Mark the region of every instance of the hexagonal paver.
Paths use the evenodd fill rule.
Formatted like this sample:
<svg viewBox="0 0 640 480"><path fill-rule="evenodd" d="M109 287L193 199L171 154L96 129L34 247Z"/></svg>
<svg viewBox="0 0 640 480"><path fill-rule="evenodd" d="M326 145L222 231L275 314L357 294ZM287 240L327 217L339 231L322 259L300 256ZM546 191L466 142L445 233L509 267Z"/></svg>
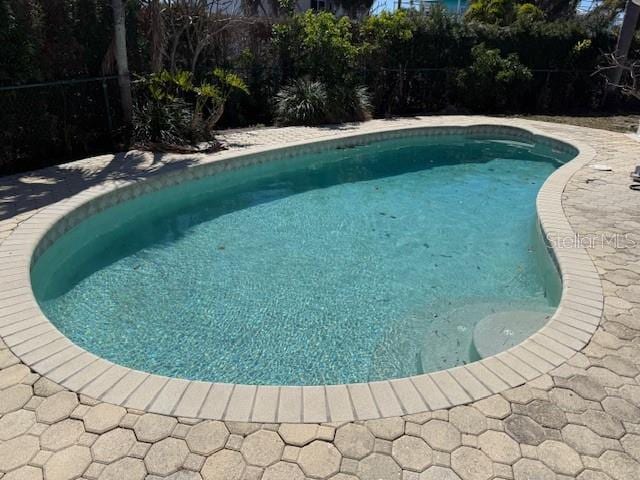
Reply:
<svg viewBox="0 0 640 480"><path fill-rule="evenodd" d="M623 396L622 397L630 401L636 405L640 405L640 386L636 385L624 385L619 389L619 393Z"/></svg>
<svg viewBox="0 0 640 480"><path fill-rule="evenodd" d="M0 391L0 415L4 415L22 408L29 400L32 396L32 387L25 385L16 385Z"/></svg>
<svg viewBox="0 0 640 480"><path fill-rule="evenodd" d="M373 453L358 463L357 478L361 480L378 480L382 479L389 480L400 480L402 475L402 471L400 467L391 457L377 453Z"/></svg>
<svg viewBox="0 0 640 480"><path fill-rule="evenodd" d="M421 437L434 449L450 452L461 445L461 434L454 426L447 422L435 419L437 420L431 420L421 426Z"/></svg>
<svg viewBox="0 0 640 480"><path fill-rule="evenodd" d="M17 364L1 370L0 371L0 390L20 383L30 372L29 368L25 365L21 364Z"/></svg>
<svg viewBox="0 0 640 480"><path fill-rule="evenodd" d="M432 461L432 450L421 438L405 435L394 441L392 447L392 455L401 468L418 472L421 472L431 465Z"/></svg>
<svg viewBox="0 0 640 480"><path fill-rule="evenodd" d="M599 435L611 438L618 439L624 435L625 431L623 426L620 420L607 413L594 410L587 410L586 412L582 413L580 417L585 426L586 426Z"/></svg>
<svg viewBox="0 0 640 480"><path fill-rule="evenodd" d="M335 445L345 457L356 459L362 459L373 451L375 439L369 430L364 426L351 423L339 428L336 432L334 441Z"/></svg>
<svg viewBox="0 0 640 480"><path fill-rule="evenodd" d="M623 452L613 451L606 451L599 459L601 468L612 478L615 480L636 480L640 478L640 464L627 454Z"/></svg>
<svg viewBox="0 0 640 480"><path fill-rule="evenodd" d="M563 388L555 388L550 391L549 396L552 402L564 411L571 412L582 412L587 409L587 402L575 392L569 389Z"/></svg>
<svg viewBox="0 0 640 480"><path fill-rule="evenodd" d="M284 443L277 433L269 430L261 430L247 436L242 444L241 451L242 454L248 464L263 467L268 466L278 461L282 454L284 447Z"/></svg>
<svg viewBox="0 0 640 480"><path fill-rule="evenodd" d="M318 425L312 424L283 424L279 426L278 432L285 442L290 445L301 447L316 439L318 430Z"/></svg>
<svg viewBox="0 0 640 480"><path fill-rule="evenodd" d="M526 458L518 461L513 467L514 480L556 480L556 475L554 472L541 462L537 460L533 460Z"/></svg>
<svg viewBox="0 0 640 480"><path fill-rule="evenodd" d="M43 474L42 469L37 467L31 466L23 466L18 469L14 470L2 477L5 480L43 480Z"/></svg>
<svg viewBox="0 0 640 480"><path fill-rule="evenodd" d="M595 456L599 456L605 449L604 441L601 437L588 428L583 426L570 424L562 429L562 436L563 440L581 454Z"/></svg>
<svg viewBox="0 0 640 480"><path fill-rule="evenodd" d="M607 355L603 360L603 366L609 370L613 371L619 375L623 375L629 377L633 377L637 376L640 372L636 366L630 361L622 357L615 355Z"/></svg>
<svg viewBox="0 0 640 480"><path fill-rule="evenodd" d="M52 455L46 463L44 467L44 475L47 480L71 480L80 477L87 468L91 462L91 456L89 448L83 446L75 445L57 452Z"/></svg>
<svg viewBox="0 0 640 480"><path fill-rule="evenodd" d="M223 448L229 437L229 432L224 423L219 421L205 421L193 426L189 431L185 439L190 450L195 453L207 456Z"/></svg>
<svg viewBox="0 0 640 480"><path fill-rule="evenodd" d="M257 431L261 428L261 424L249 422L226 421L225 424L231 434L235 434L245 436Z"/></svg>
<svg viewBox="0 0 640 480"><path fill-rule="evenodd" d="M67 419L50 426L45 431L40 438L41 446L46 449L54 451L63 449L73 445L84 431L82 422L78 420Z"/></svg>
<svg viewBox="0 0 640 480"><path fill-rule="evenodd" d="M640 422L640 409L623 399L618 397L608 397L601 402L603 407L606 412L621 420L636 423Z"/></svg>
<svg viewBox="0 0 640 480"><path fill-rule="evenodd" d="M521 415L514 415L509 416L505 421L505 431L514 439L519 443L522 443L530 445L538 445L544 441L545 437L545 432L543 428L533 420L531 418Z"/></svg>
<svg viewBox="0 0 640 480"><path fill-rule="evenodd" d="M420 474L419 480L461 480L459 476L451 469L439 466L432 466Z"/></svg>
<svg viewBox="0 0 640 480"><path fill-rule="evenodd" d="M570 378L567 383L568 388L569 388L585 399L595 401L602 401L606 396L606 392L602 386L592 378L582 375L577 375Z"/></svg>
<svg viewBox="0 0 640 480"><path fill-rule="evenodd" d="M487 429L487 424L486 417L475 408L467 406L458 406L449 411L449 420L460 432L470 434L478 435Z"/></svg>
<svg viewBox="0 0 640 480"><path fill-rule="evenodd" d="M612 480L611 477L602 472L593 470L585 470L577 476L577 480Z"/></svg>
<svg viewBox="0 0 640 480"><path fill-rule="evenodd" d="M469 447L460 447L451 454L451 465L454 471L464 480L489 480L493 475L493 466L491 461L484 453L477 449Z"/></svg>
<svg viewBox="0 0 640 480"><path fill-rule="evenodd" d="M106 433L100 436L91 447L91 451L95 460L106 463L111 463L126 456L135 444L136 440L134 433L130 430L121 428L117 428Z"/></svg>
<svg viewBox="0 0 640 480"><path fill-rule="evenodd" d="M33 412L25 410L17 410L6 415L0 418L0 441L5 441L25 433L32 427L35 422L35 415Z"/></svg>
<svg viewBox="0 0 640 480"><path fill-rule="evenodd" d="M0 471L6 472L25 465L35 456L39 449L39 443L38 438L30 435L23 435L4 442L0 442Z"/></svg>
<svg viewBox="0 0 640 480"><path fill-rule="evenodd" d="M281 461L272 465L265 470L261 480L304 480L304 474L298 465L291 463Z"/></svg>
<svg viewBox="0 0 640 480"><path fill-rule="evenodd" d="M608 387L612 387L617 388L624 384L624 379L612 371L605 368L599 367L590 367L587 371L587 375L603 386Z"/></svg>
<svg viewBox="0 0 640 480"><path fill-rule="evenodd" d="M400 437L404 432L404 419L397 417L392 417L390 418L378 419L365 422L366 427L370 430L375 437L387 440L392 441Z"/></svg>
<svg viewBox="0 0 640 480"><path fill-rule="evenodd" d="M486 416L491 418L502 419L506 418L511 412L511 407L508 401L504 399L501 395L494 395L479 401L473 404L473 406Z"/></svg>
<svg viewBox="0 0 640 480"><path fill-rule="evenodd" d="M532 419L541 426L550 428L559 429L567 424L567 418L563 411L555 405L550 402L542 400L535 400L524 406L520 407L518 413L527 416Z"/></svg>
<svg viewBox="0 0 640 480"><path fill-rule="evenodd" d="M323 441L317 440L301 448L298 458L298 463L306 475L310 477L324 479L338 472L341 462L342 456L335 446Z"/></svg>
<svg viewBox="0 0 640 480"><path fill-rule="evenodd" d="M167 480L203 480L200 474L196 472L188 470L180 470L166 477L160 477L148 476L147 479L148 480L163 478Z"/></svg>
<svg viewBox="0 0 640 480"><path fill-rule="evenodd" d="M177 424L177 420L173 417L172 417L148 413L141 416L133 426L137 439L144 442L156 442L169 436Z"/></svg>
<svg viewBox="0 0 640 480"><path fill-rule="evenodd" d="M138 459L128 457L107 465L102 471L99 477L99 480L143 480L146 475L146 470L143 461Z"/></svg>
<svg viewBox="0 0 640 480"><path fill-rule="evenodd" d="M65 389L63 387L53 382L45 377L41 377L41 378L37 380L33 386L34 394L39 396L46 397L50 396Z"/></svg>
<svg viewBox="0 0 640 480"><path fill-rule="evenodd" d="M78 404L77 394L66 391L61 391L47 398L36 408L36 417L39 422L51 424L58 422L68 417Z"/></svg>
<svg viewBox="0 0 640 480"><path fill-rule="evenodd" d="M155 474L165 476L175 472L181 467L189 452L186 442L175 438L166 438L153 444L148 451L144 459L145 466L149 474Z"/></svg>
<svg viewBox="0 0 640 480"><path fill-rule="evenodd" d="M478 439L478 446L491 460L502 463L508 464L512 464L521 457L520 449L517 443L510 436L503 432L487 431L480 435Z"/></svg>
<svg viewBox="0 0 640 480"><path fill-rule="evenodd" d="M201 474L204 480L239 480L245 468L245 463L243 457L239 452L225 449L215 453L208 458L201 469Z"/></svg>
<svg viewBox="0 0 640 480"><path fill-rule="evenodd" d="M632 457L637 461L640 462L640 435L631 434L627 434L621 439L621 443L625 451Z"/></svg>
<svg viewBox="0 0 640 480"><path fill-rule="evenodd" d="M126 410L122 407L106 403L102 403L90 408L87 413L83 416L83 420L86 430L93 433L101 434L117 427L122 419L126 415Z"/></svg>
<svg viewBox="0 0 640 480"><path fill-rule="evenodd" d="M547 440L538 447L538 453L539 459L555 472L561 474L575 476L582 470L583 466L582 462L578 453L566 444L552 440Z"/></svg>
<svg viewBox="0 0 640 480"><path fill-rule="evenodd" d="M530 402L535 398L533 390L530 386L526 385L518 387L507 390L501 393L502 396L506 398L509 402L519 404L526 404Z"/></svg>

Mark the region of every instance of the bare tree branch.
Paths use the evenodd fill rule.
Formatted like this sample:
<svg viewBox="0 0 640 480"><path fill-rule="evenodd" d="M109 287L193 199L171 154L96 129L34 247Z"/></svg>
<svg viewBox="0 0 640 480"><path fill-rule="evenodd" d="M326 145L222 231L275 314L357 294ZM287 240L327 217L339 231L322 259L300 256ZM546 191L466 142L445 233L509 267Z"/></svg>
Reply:
<svg viewBox="0 0 640 480"><path fill-rule="evenodd" d="M619 91L623 94L640 100L640 60L634 60L619 56L614 53L605 54L606 64L599 67L596 73L603 74L606 80L607 85ZM622 73L619 82L611 82L609 72L619 69Z"/></svg>

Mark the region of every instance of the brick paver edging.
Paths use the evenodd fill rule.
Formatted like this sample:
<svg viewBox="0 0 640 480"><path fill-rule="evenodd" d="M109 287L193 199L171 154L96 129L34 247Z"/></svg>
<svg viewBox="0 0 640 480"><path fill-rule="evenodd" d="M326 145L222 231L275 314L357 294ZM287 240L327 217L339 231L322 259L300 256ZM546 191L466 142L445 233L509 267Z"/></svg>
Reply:
<svg viewBox="0 0 640 480"><path fill-rule="evenodd" d="M588 343L600 323L603 306L603 294L600 278L588 253L574 245L565 249L551 241L552 250L562 278L563 292L559 307L547 325L519 345L499 354L474 363L443 371L387 381L332 386L262 386L200 382L160 376L126 368L97 357L74 344L55 328L40 310L31 290L30 269L34 259L56 239L83 219L109 206L163 187L244 166L360 142L415 135L438 135L463 132L484 133L499 132L517 138L551 143L557 148L570 148L565 140L541 133L534 128L521 129L506 126L499 119L480 125L470 116L466 120L436 127L413 123L411 127L382 125L332 133L329 140L310 140L232 150L198 158L193 165L165 173L106 181L43 209L19 225L0 246L0 337L20 360L34 371L71 390L109 403L150 412L194 418L262 422L336 422L372 419L432 411L472 402L526 383L560 366ZM537 196L537 210L541 228L547 238L573 238L574 231L565 216L561 202L564 189L571 176L595 157L595 151L587 144L570 141L579 154L548 178Z"/></svg>

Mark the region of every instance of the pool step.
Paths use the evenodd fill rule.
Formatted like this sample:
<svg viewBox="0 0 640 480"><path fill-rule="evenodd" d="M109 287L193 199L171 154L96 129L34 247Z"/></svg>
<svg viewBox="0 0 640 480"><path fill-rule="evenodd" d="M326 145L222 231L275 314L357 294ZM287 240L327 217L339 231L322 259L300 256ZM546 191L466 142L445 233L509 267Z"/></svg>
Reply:
<svg viewBox="0 0 640 480"><path fill-rule="evenodd" d="M419 371L426 373L476 361L504 350L519 343L543 326L554 312L556 308L528 300L506 301L499 299L488 299L484 301L461 301L457 308L447 307L450 311L443 316L438 317L439 328L430 328L426 333L419 356Z"/></svg>
<svg viewBox="0 0 640 480"><path fill-rule="evenodd" d="M477 323L473 332L472 348L477 357L484 358L497 354L520 343L545 325L553 314L554 309L546 310L515 310L498 312L487 316Z"/></svg>

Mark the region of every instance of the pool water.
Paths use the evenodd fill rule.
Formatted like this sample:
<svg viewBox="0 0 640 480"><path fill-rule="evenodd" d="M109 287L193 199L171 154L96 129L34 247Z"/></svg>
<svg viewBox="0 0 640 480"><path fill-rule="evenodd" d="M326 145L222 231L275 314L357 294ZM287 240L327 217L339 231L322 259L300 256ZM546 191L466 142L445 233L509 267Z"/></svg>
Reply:
<svg viewBox="0 0 640 480"><path fill-rule="evenodd" d="M472 362L471 336L475 323L495 311L547 309L557 302L557 289L548 287L537 249L535 197L546 177L572 156L541 145L480 136L446 135L386 140L252 166L167 188L121 204L88 218L55 242L37 261L31 271L34 291L45 314L71 340L95 354L125 366L164 375L219 382L302 385L359 382L407 376Z"/></svg>

